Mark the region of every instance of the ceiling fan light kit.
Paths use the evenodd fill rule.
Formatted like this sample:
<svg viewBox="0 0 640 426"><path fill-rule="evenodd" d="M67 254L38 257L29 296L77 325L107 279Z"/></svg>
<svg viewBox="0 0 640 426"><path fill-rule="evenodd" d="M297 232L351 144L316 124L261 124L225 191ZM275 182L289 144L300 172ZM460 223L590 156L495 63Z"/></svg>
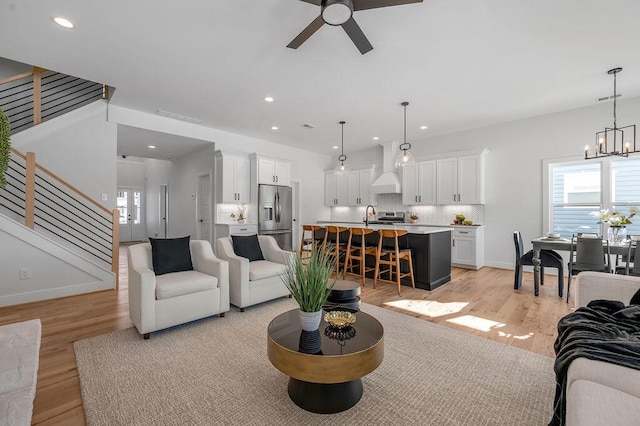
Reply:
<svg viewBox="0 0 640 426"><path fill-rule="evenodd" d="M321 14L324 22L329 25L336 26L341 25L348 21L353 16L353 4L351 0L327 0L321 4Z"/></svg>
<svg viewBox="0 0 640 426"><path fill-rule="evenodd" d="M298 48L320 28L325 24L333 26L341 26L358 49L363 55L373 49L373 47L353 17L353 12L363 10L414 3L419 3L424 0L299 0L321 7L320 15L315 19L286 46L293 49Z"/></svg>
<svg viewBox="0 0 640 426"><path fill-rule="evenodd" d="M608 71L608 75L613 75L614 81L613 108L613 128L607 127L602 131L596 133L596 138L594 154L590 154L588 145L585 146L584 153L584 159L590 159L609 156L621 156L628 157L629 154L640 152L636 146L636 126L632 125L620 127L617 127L617 80L616 75L623 70L619 67ZM613 142L611 151L608 150L609 142ZM616 146L619 140L621 147Z"/></svg>

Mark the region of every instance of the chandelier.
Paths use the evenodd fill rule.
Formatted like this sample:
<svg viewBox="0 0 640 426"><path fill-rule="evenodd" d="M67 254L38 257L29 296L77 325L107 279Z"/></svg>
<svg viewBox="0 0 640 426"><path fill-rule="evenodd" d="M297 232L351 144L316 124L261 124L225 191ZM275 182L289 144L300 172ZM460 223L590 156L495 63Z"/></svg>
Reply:
<svg viewBox="0 0 640 426"><path fill-rule="evenodd" d="M622 156L627 157L631 153L638 153L636 146L636 126L632 125L621 127L617 127L617 117L616 113L617 99L616 74L622 71L622 68L615 68L608 71L608 74L613 75L614 82L613 107L613 128L607 127L602 131L596 133L596 141L594 151L594 155L590 153L588 144L584 147L584 159L590 159L609 156Z"/></svg>

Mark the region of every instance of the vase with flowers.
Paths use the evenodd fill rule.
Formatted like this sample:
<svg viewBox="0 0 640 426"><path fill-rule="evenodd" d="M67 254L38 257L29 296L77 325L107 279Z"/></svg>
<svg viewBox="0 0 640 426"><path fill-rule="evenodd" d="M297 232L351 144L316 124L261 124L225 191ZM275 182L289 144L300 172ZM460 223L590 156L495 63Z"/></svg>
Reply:
<svg viewBox="0 0 640 426"><path fill-rule="evenodd" d="M626 226L633 223L629 220L635 215L640 212L636 207L629 207L629 214L626 215L616 211L610 211L607 209L589 213L600 220L596 223L605 223L609 225L607 232L608 240L614 244L622 244L626 239Z"/></svg>
<svg viewBox="0 0 640 426"><path fill-rule="evenodd" d="M238 207L238 209L237 213L233 213L230 215L232 219L234 219L236 222L241 224L245 223L246 219L246 215L247 207L246 205L242 205Z"/></svg>

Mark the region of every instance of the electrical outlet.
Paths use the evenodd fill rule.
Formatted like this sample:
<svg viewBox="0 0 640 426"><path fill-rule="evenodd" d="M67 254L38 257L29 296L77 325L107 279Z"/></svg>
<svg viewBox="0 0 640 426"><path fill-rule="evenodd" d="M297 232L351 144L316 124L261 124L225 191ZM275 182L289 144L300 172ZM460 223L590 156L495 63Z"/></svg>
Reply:
<svg viewBox="0 0 640 426"><path fill-rule="evenodd" d="M22 280L31 278L31 269L29 268L21 268L20 271L20 279Z"/></svg>

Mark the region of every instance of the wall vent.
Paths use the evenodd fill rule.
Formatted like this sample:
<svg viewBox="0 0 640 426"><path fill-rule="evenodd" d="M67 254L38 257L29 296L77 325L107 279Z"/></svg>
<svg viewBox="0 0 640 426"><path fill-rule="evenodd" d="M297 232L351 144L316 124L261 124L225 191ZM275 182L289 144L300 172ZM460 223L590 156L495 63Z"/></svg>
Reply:
<svg viewBox="0 0 640 426"><path fill-rule="evenodd" d="M163 110L157 110L156 114L162 116L164 116L170 118L184 121L192 123L198 124L202 123L202 120L187 116L180 114L178 114Z"/></svg>

